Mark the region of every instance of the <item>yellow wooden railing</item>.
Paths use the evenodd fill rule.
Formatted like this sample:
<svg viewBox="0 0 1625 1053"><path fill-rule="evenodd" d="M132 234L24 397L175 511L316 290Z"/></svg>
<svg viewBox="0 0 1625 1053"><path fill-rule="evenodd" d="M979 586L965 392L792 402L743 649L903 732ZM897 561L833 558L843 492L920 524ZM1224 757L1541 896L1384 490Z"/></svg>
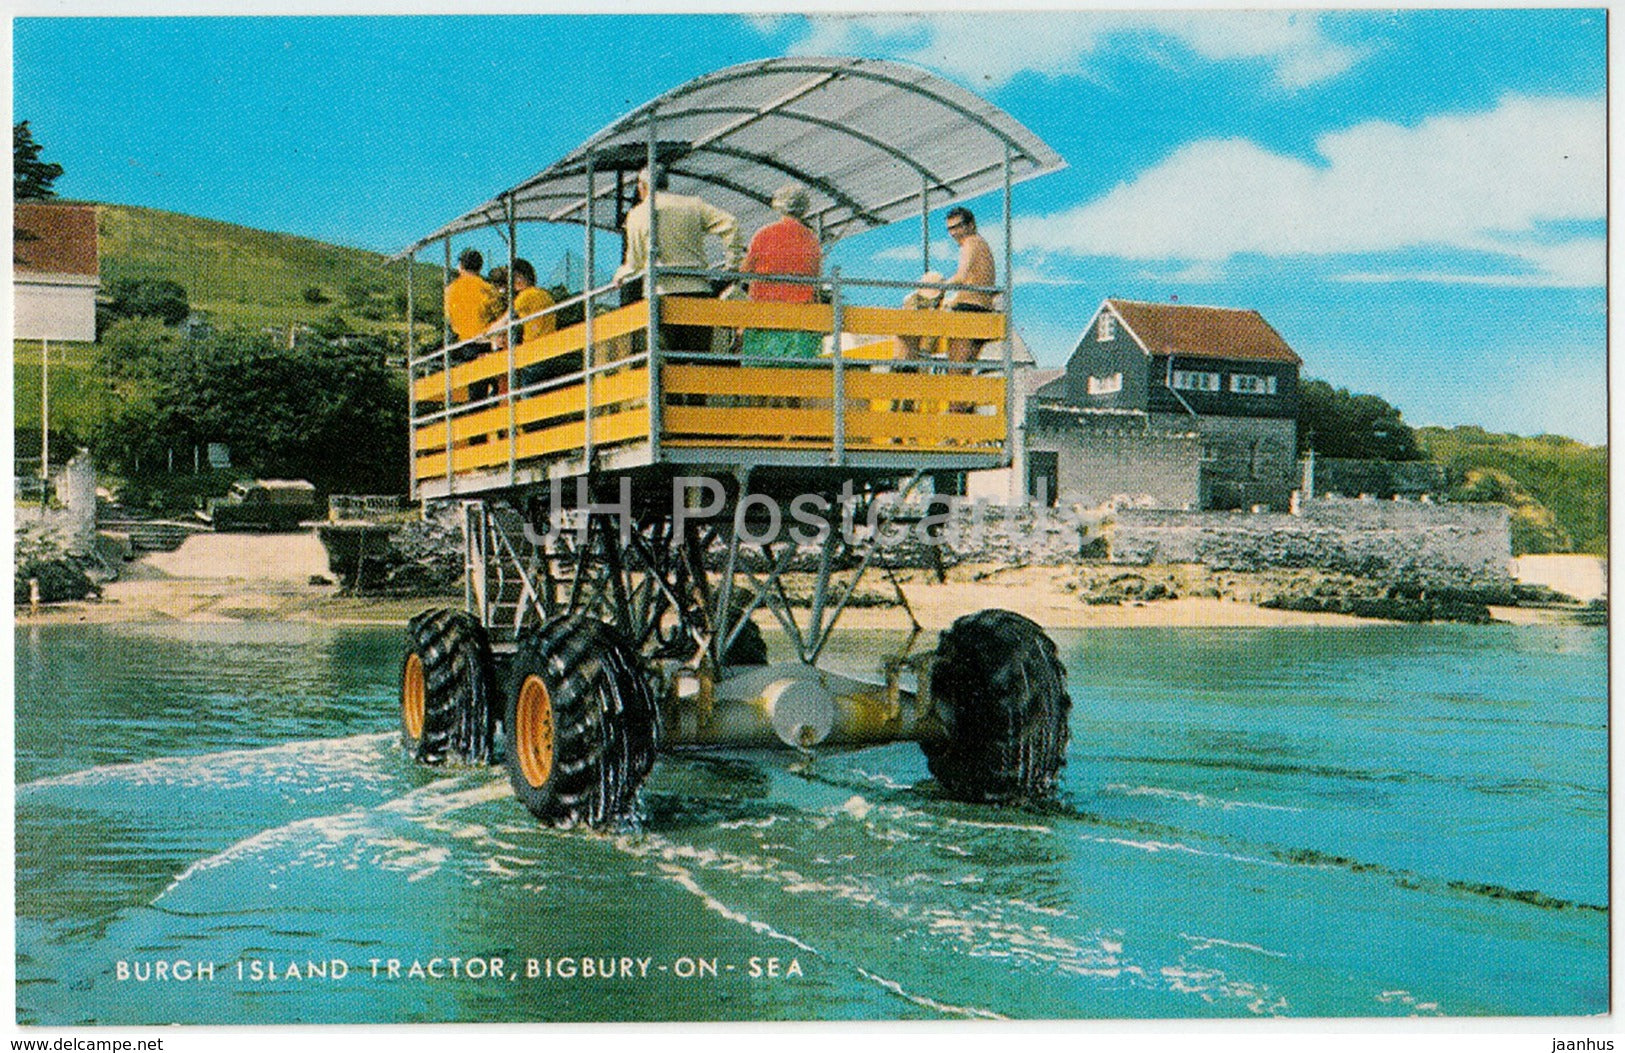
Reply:
<svg viewBox="0 0 1625 1053"><path fill-rule="evenodd" d="M660 445L678 448L831 450L838 444L848 451L946 454L997 453L1007 440L1006 375L992 363L953 366L940 360L898 362L891 336L917 337L928 348L943 340L1002 340L1007 326L1004 314L848 307L841 312L841 330L870 342L842 350L839 370L827 340L823 358L741 361L731 356L663 355L660 364ZM639 335L648 329L646 302L596 315L590 373L582 371L587 327L577 324L514 347L511 366L520 388L509 397L510 355L505 349L444 369L428 358L429 373L412 380L415 479L419 482L474 472L489 473L546 457L581 456L588 445L601 450L650 440L649 363ZM835 325L835 308L828 305L674 298L661 300L661 318L665 323L829 333ZM527 377L549 369L561 375L529 383Z"/></svg>

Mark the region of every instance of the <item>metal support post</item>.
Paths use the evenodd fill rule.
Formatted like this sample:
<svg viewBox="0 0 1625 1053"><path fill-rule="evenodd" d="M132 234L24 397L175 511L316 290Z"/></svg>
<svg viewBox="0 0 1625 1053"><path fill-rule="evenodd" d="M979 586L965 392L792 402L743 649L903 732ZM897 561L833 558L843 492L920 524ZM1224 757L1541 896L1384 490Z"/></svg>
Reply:
<svg viewBox="0 0 1625 1053"><path fill-rule="evenodd" d="M486 613L487 558L486 535L486 507L483 502L469 501L462 505L462 521L465 558L464 606L466 611L477 616L482 624L487 624Z"/></svg>
<svg viewBox="0 0 1625 1053"><path fill-rule="evenodd" d="M419 488L416 476L416 406L415 391L416 369L414 363L416 356L415 327L415 249L407 255L406 324L407 380L409 409L407 425L408 431L408 478L410 499L417 500L419 493Z"/></svg>
<svg viewBox="0 0 1625 1053"><path fill-rule="evenodd" d="M443 323L443 338L441 352L441 363L444 380L443 420L445 427L444 451L446 460L445 473L448 497L455 489L455 484L453 464L453 434L451 364L450 348L455 338L448 316ZM448 283L452 272L450 235L444 239L444 274Z"/></svg>
<svg viewBox="0 0 1625 1053"><path fill-rule="evenodd" d="M584 381L584 455L587 469L591 468L594 455L594 352L595 298L592 294L595 269L594 238L595 226L595 155L589 151L586 158L586 202L583 292L584 298L584 344L583 359Z"/></svg>
<svg viewBox="0 0 1625 1053"><path fill-rule="evenodd" d="M1005 398L1005 433L1002 459L1007 463L1012 462L1014 456L1016 395L1013 374L1013 347L1015 336L1013 301L1012 165L1011 148L1008 142L1004 146L1003 169L1004 194L1003 201L1005 304L1006 331L1004 340L1003 369L1006 383Z"/></svg>
<svg viewBox="0 0 1625 1053"><path fill-rule="evenodd" d="M723 665L724 641L728 626L728 615L731 603L739 549L741 543L736 523L730 522L727 528L727 554L724 571L716 598L716 605L712 622L712 658L718 666ZM733 470L737 488L734 497L733 510L737 509L749 492L750 467L746 465Z"/></svg>
<svg viewBox="0 0 1625 1053"><path fill-rule="evenodd" d="M506 295L508 307L506 333L506 384L508 465L510 486L516 482L516 412L514 396L516 381L515 350L516 338L519 331L514 291L514 265L517 257L515 208L513 196L510 192L505 199L505 210L507 222L507 241L508 257L506 287Z"/></svg>
<svg viewBox="0 0 1625 1053"><path fill-rule="evenodd" d="M442 286L449 284L454 273L452 263L450 236L448 235L443 241L444 258ZM442 328L443 336L443 345L449 345L454 339L449 317L443 316Z"/></svg>
<svg viewBox="0 0 1625 1053"><path fill-rule="evenodd" d="M836 552L842 540L841 536L844 523L844 510L837 501L833 514L834 520L830 524L821 547L818 570L813 592L809 617L809 631L815 640L821 633L828 590Z"/></svg>
<svg viewBox="0 0 1625 1053"><path fill-rule="evenodd" d="M827 625L812 627L815 634L807 662L815 665L833 633L835 627L855 592L858 585L880 548L879 531L882 525L877 519L877 532L866 539L862 559L830 612ZM896 505L906 502L924 476L923 469L914 472L896 493Z"/></svg>
<svg viewBox="0 0 1625 1053"><path fill-rule="evenodd" d="M832 342L832 383L834 426L831 460L834 465L839 466L845 464L846 416L846 402L844 368L844 358L842 349L843 313L842 292L840 282L840 266L831 268Z"/></svg>
<svg viewBox="0 0 1625 1053"><path fill-rule="evenodd" d="M921 190L920 194L921 220L922 274L931 270L930 251L929 208L929 185L928 178L922 171L921 176Z"/></svg>
<svg viewBox="0 0 1625 1053"><path fill-rule="evenodd" d="M648 198L648 249L644 291L647 310L646 343L648 354L649 389L648 393L650 458L657 462L661 456L662 404L661 362L659 344L660 322L660 299L656 285L657 265L659 254L657 192L657 108L650 106L647 151L647 168L649 175Z"/></svg>

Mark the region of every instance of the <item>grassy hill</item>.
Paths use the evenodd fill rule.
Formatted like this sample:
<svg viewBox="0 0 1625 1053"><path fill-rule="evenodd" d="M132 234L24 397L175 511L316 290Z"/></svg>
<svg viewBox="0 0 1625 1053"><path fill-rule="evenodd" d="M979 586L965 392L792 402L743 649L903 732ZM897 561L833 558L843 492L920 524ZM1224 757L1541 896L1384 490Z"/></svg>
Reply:
<svg viewBox="0 0 1625 1053"><path fill-rule="evenodd" d="M98 206L103 286L123 278L173 279L185 288L194 309L205 311L217 325L263 326L311 323L337 310L361 330L400 324L404 312L396 301L405 291L405 270L399 265L387 265L380 254L158 210L114 205ZM419 264L417 292L436 296L442 278L438 266ZM318 288L328 302L313 304L304 299L305 289Z"/></svg>
<svg viewBox="0 0 1625 1053"><path fill-rule="evenodd" d="M1449 467L1456 499L1496 500L1512 508L1515 552L1575 552L1606 556L1608 547L1608 463L1606 446L1591 446L1560 436L1544 435L1531 438L1488 432L1474 425L1446 429L1433 427L1417 429L1418 440L1430 458Z"/></svg>
<svg viewBox="0 0 1625 1053"><path fill-rule="evenodd" d="M405 270L376 253L159 210L119 205L97 205L103 289L122 278L170 279L185 287L193 310L204 312L215 326L257 329L316 323L338 312L353 331L401 331ZM87 345L58 345L51 348L51 425L82 436L84 424L105 412L109 389L92 370L93 348ZM14 418L17 429L37 433L40 417L41 362L39 344L21 341L14 348ZM442 276L439 266L419 263L416 275L417 294L437 303ZM318 288L326 302L313 304L304 297L307 289ZM420 339L428 336L428 327L420 327Z"/></svg>

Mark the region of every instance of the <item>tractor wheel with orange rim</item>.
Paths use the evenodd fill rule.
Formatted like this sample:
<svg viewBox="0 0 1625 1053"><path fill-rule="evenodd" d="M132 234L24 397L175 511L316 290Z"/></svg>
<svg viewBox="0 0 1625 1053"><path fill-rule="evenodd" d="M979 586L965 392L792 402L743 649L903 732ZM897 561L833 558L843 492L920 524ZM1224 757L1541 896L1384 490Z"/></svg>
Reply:
<svg viewBox="0 0 1625 1053"><path fill-rule="evenodd" d="M946 735L921 741L929 768L943 796L966 802L1035 803L1053 796L1069 743L1069 717L1072 705L1056 645L1040 626L1026 617L1007 610L989 609L959 618L940 635L929 678L931 706Z"/></svg>
<svg viewBox="0 0 1625 1053"><path fill-rule="evenodd" d="M401 740L404 750L418 762L433 765L456 764L484 764L492 762L497 706L491 652L485 630L470 613L449 609L427 610L411 620L408 627L408 648L401 668L400 707Z"/></svg>
<svg viewBox="0 0 1625 1053"><path fill-rule="evenodd" d="M600 826L625 818L635 810L637 793L655 760L659 726L653 693L642 669L642 659L611 626L592 618L578 615L557 619L522 636L514 657L507 700L505 761L516 796L539 820L556 825L582 824Z"/></svg>

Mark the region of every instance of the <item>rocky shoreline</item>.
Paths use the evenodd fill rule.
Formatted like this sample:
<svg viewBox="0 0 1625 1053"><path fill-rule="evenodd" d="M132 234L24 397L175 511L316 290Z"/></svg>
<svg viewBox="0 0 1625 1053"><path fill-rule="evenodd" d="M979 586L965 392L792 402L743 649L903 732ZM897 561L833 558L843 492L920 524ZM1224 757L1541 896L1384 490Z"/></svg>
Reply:
<svg viewBox="0 0 1625 1053"><path fill-rule="evenodd" d="M1411 623L1444 621L1483 625L1496 620L1491 608L1539 609L1586 624L1604 624L1608 613L1605 600L1585 605L1548 588L1501 579L1451 580L1310 568L1246 569L1190 563L1132 566L1106 561L1103 546L1095 546L1086 558L1075 544L1011 545L1005 534L1031 531L1028 523L997 524L978 547L946 545L936 552L915 543L890 549L849 602L854 609L902 606L887 573L918 588L950 580L987 581L1003 572L1027 567L1051 571L1053 586L1086 607L1140 605L1191 598L1220 600L1288 612L1344 615L1362 619ZM407 523L394 533L388 552L358 563L358 573L341 581L346 594L403 598L461 591L460 533L454 519L443 516ZM785 585L792 602L811 602L810 554L803 569L786 574Z"/></svg>
<svg viewBox="0 0 1625 1053"><path fill-rule="evenodd" d="M1307 568L1227 569L1190 562L1130 566L1109 562L1097 548L1085 555L1074 542L1043 548L1004 546L1003 531L992 530L988 541L1001 550L994 558L977 548L902 546L884 552L850 598L848 619L870 625L943 627L959 616L985 607L1007 607L1054 628L1106 625L1337 625L1442 621L1483 624L1495 621L1607 624L1606 600L1583 604L1547 588L1502 580L1427 581ZM175 552L154 553L122 565L117 580L101 580L96 557L70 557L55 539L19 532L14 596L21 622L176 620L229 621L270 619L338 623L403 623L421 608L462 604L461 532L453 513L392 526L389 544L357 560L335 559L313 535L196 535ZM813 578L810 554L783 577L791 604L810 604ZM30 580L39 581L41 610L30 612Z"/></svg>

